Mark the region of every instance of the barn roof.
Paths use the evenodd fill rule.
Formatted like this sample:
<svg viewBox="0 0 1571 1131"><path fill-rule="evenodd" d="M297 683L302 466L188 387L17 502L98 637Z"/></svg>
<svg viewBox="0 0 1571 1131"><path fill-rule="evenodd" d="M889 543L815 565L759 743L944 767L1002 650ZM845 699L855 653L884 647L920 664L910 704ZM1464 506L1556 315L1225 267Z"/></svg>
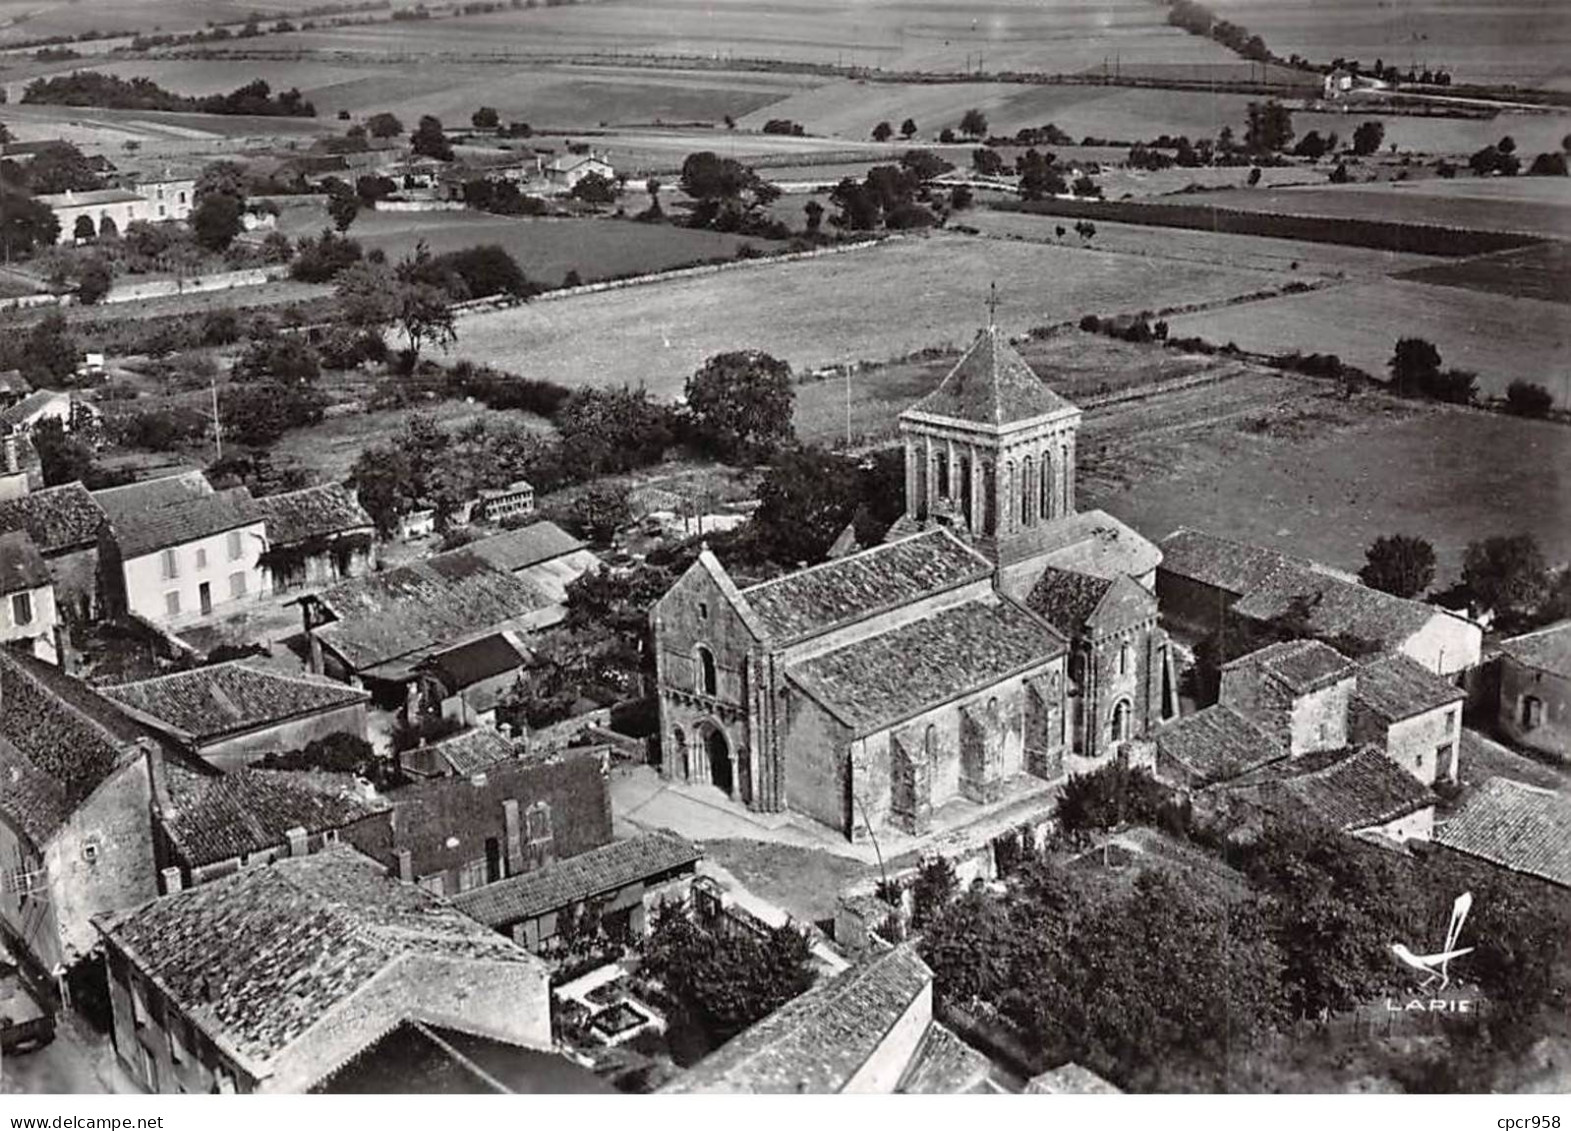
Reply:
<svg viewBox="0 0 1571 1131"><path fill-rule="evenodd" d="M104 696L180 735L200 742L366 702L370 693L339 682L311 675L288 675L241 660L202 667L102 689Z"/></svg>
<svg viewBox="0 0 1571 1131"><path fill-rule="evenodd" d="M79 481L31 492L18 498L0 501L0 531L26 530L39 550L46 555L69 549L96 544L99 530L106 519L105 511Z"/></svg>
<svg viewBox="0 0 1571 1131"><path fill-rule="evenodd" d="M1505 868L1544 879L1571 889L1571 794L1529 786L1508 778L1498 777L1486 781L1466 802L1458 815L1438 826L1434 840L1447 847L1480 858Z"/></svg>
<svg viewBox="0 0 1571 1131"><path fill-rule="evenodd" d="M265 520L268 540L272 546L288 545L355 531L372 532L374 524L353 493L340 484L323 484L295 491L261 497L254 501Z"/></svg>

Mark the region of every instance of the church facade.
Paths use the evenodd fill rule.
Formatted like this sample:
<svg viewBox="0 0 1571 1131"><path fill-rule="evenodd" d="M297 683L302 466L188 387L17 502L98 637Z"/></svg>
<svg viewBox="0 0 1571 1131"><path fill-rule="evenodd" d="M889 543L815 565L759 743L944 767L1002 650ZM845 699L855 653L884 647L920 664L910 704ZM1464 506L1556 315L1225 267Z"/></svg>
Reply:
<svg viewBox="0 0 1571 1131"><path fill-rule="evenodd" d="M707 549L653 609L664 776L714 787L752 809L800 812L857 840L886 824L920 836L945 806L986 806L1000 801L1022 776L1050 781L1105 764L1177 708L1170 661L1149 585L1161 554L1137 533L1101 512L1076 513L1074 479L1079 410L1052 391L990 325L938 387L899 419L906 459L906 512L881 544L759 585L739 589Z"/></svg>

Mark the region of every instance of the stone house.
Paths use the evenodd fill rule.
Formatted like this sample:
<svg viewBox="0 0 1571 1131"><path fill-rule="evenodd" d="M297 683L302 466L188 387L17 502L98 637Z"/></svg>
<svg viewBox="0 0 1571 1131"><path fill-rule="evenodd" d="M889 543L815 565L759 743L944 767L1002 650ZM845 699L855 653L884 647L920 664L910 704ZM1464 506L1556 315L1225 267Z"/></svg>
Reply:
<svg viewBox="0 0 1571 1131"><path fill-rule="evenodd" d="M1362 664L1357 673L1350 720L1352 740L1360 744L1373 744L1385 752L1386 757L1429 787L1439 782L1457 783L1463 702L1467 695L1462 689L1402 655L1390 655Z"/></svg>
<svg viewBox="0 0 1571 1131"><path fill-rule="evenodd" d="M265 519L268 548L262 562L272 593L310 586L321 587L369 573L375 565L375 526L352 492L338 484L325 484L255 499L257 507Z"/></svg>
<svg viewBox="0 0 1571 1131"><path fill-rule="evenodd" d="M370 689L383 707L416 710L421 661L444 651L508 629L524 634L560 621L563 612L538 586L497 568L463 548L386 571L349 580L299 599L310 644L311 671Z"/></svg>
<svg viewBox="0 0 1571 1131"><path fill-rule="evenodd" d="M74 244L99 238L123 235L131 223L147 219L147 201L140 193L130 189L112 188L96 190L39 195L36 199L51 209L59 223L58 244Z"/></svg>
<svg viewBox="0 0 1571 1131"><path fill-rule="evenodd" d="M1497 721L1502 731L1516 743L1563 759L1571 757L1571 620L1563 622L1501 642L1500 675Z"/></svg>
<svg viewBox="0 0 1571 1131"><path fill-rule="evenodd" d="M403 1022L430 1023L487 1038L544 1050L551 1047L548 970L538 959L418 887L397 883L382 867L341 844L319 852L255 867L97 919L107 957L115 1049L122 1066L141 1087L152 1093L296 1093L308 1091Z"/></svg>
<svg viewBox="0 0 1571 1131"><path fill-rule="evenodd" d="M532 484L524 480L517 480L502 488L483 488L469 504L467 510L467 522L499 523L505 519L533 514L535 507L535 490Z"/></svg>
<svg viewBox="0 0 1571 1131"><path fill-rule="evenodd" d="M538 952L557 936L561 914L572 908L576 914L593 904L603 927L613 936L622 934L635 939L647 935L650 911L663 902L684 902L702 852L691 843L668 833L652 833L606 844L489 885L454 895L454 905L481 923L504 934L532 952Z"/></svg>
<svg viewBox="0 0 1571 1131"><path fill-rule="evenodd" d="M495 725L497 705L515 684L526 661L527 653L517 633L501 632L434 654L418 662L421 705L424 713L452 720L466 727Z"/></svg>
<svg viewBox="0 0 1571 1131"><path fill-rule="evenodd" d="M215 492L200 471L93 492L94 498L109 518L99 544L106 598L115 608L165 628L178 628L234 611L264 594L266 579L260 562L267 546L265 517L244 487Z"/></svg>
<svg viewBox="0 0 1571 1131"><path fill-rule="evenodd" d="M26 530L0 534L0 645L10 644L24 647L39 659L56 664L60 663L60 652L57 640L58 619L52 578L44 560Z"/></svg>
<svg viewBox="0 0 1571 1131"><path fill-rule="evenodd" d="M461 893L531 871L608 843L612 835L608 755L604 747L572 748L547 755L519 755L475 765L465 773L422 779L386 791L381 795L391 806L390 822L370 824L346 834L356 848L390 868L398 878L440 895Z"/></svg>
<svg viewBox="0 0 1571 1131"><path fill-rule="evenodd" d="M821 982L740 1034L660 1090L672 1094L831 1094L950 1093L985 1090L986 1060L933 1018L933 973L908 944L881 953Z"/></svg>
<svg viewBox="0 0 1571 1131"><path fill-rule="evenodd" d="M1330 568L1261 547L1189 529L1179 529L1160 543L1163 559L1157 571L1157 591L1165 624L1172 630L1195 638L1238 631L1291 619L1301 622L1302 634L1334 644L1352 638L1380 651L1402 653L1437 674L1456 677L1479 665L1483 630L1475 623L1440 607L1388 595Z"/></svg>
<svg viewBox="0 0 1571 1131"><path fill-rule="evenodd" d="M52 974L75 964L98 945L92 915L134 905L158 892L150 814L151 796L147 752L155 740L85 684L49 664L11 649L0 648L0 799L0 872L7 880L0 888L0 930L14 951L40 973Z"/></svg>
<svg viewBox="0 0 1571 1131"><path fill-rule="evenodd" d="M128 715L219 770L235 770L259 760L265 754L303 749L309 742L339 733L366 739L368 692L320 677L286 675L241 659L100 689Z"/></svg>
<svg viewBox="0 0 1571 1131"><path fill-rule="evenodd" d="M614 181L617 173L610 163L592 154L565 154L548 163L544 169L545 178L551 187L563 193L570 193L582 179L592 174Z"/></svg>
<svg viewBox="0 0 1571 1131"><path fill-rule="evenodd" d="M60 619L67 624L92 620L99 610L99 548L101 531L107 520L106 514L83 485L77 482L29 492L21 497L0 501L0 533L25 530L42 556L52 578Z"/></svg>

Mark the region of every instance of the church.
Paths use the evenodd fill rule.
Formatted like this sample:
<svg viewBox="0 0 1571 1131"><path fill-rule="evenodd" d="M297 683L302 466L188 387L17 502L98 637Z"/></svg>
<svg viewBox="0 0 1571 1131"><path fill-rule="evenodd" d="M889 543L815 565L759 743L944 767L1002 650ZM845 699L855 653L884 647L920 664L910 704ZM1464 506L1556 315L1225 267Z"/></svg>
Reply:
<svg viewBox="0 0 1571 1131"><path fill-rule="evenodd" d="M1101 511L1079 513L1075 506L1075 452L1081 412L1042 381L994 325L988 325L935 390L900 415L899 426L905 453L905 512L881 543L749 588L739 588L707 549L652 610L665 777L713 787L756 811L801 813L856 841L887 825L918 836L934 828L935 814L960 820L1006 798L1023 777L1049 781L1102 766L1178 709L1174 671L1152 587L1161 551L1133 530Z"/></svg>

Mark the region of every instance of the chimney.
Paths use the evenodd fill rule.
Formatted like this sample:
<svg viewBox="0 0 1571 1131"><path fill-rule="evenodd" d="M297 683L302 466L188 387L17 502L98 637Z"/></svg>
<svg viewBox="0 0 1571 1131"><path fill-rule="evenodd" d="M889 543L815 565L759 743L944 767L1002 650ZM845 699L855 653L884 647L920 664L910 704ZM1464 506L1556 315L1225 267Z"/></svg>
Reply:
<svg viewBox="0 0 1571 1131"><path fill-rule="evenodd" d="M523 872L523 844L519 805L518 800L509 798L503 801L507 869L508 875L515 875Z"/></svg>
<svg viewBox="0 0 1571 1131"><path fill-rule="evenodd" d="M412 856L410 850L401 849L396 852L396 867L398 878L404 882L414 882L412 863Z"/></svg>
<svg viewBox="0 0 1571 1131"><path fill-rule="evenodd" d="M172 866L161 869L160 873L162 884L162 891L165 895L177 893L183 889L183 880L181 870L177 867Z"/></svg>
<svg viewBox="0 0 1571 1131"><path fill-rule="evenodd" d="M293 857L301 857L308 854L308 834L306 828L297 826L286 831L285 835L288 847L288 856Z"/></svg>
<svg viewBox="0 0 1571 1131"><path fill-rule="evenodd" d="M9 474L15 474L21 470L18 449L18 435L13 431L6 434L3 439L5 472Z"/></svg>
<svg viewBox="0 0 1571 1131"><path fill-rule="evenodd" d="M173 815L174 807L168 791L165 767L165 757L163 747L151 739L140 740L147 762L153 810L166 815Z"/></svg>

